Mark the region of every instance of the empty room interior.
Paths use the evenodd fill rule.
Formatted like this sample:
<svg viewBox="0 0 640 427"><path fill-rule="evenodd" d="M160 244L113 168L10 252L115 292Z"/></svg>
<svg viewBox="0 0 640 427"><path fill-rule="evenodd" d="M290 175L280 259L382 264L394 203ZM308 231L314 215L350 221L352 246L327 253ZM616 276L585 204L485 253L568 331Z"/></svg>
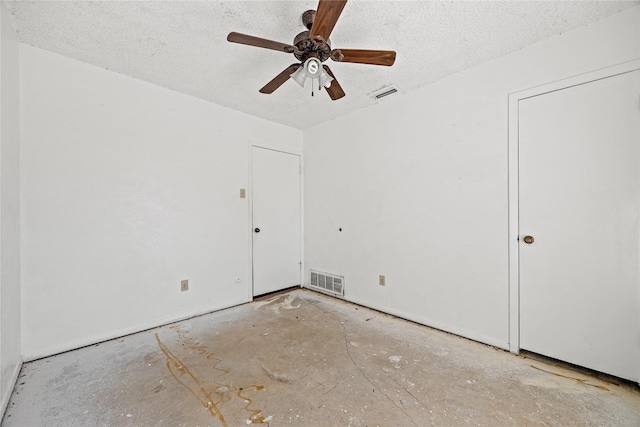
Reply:
<svg viewBox="0 0 640 427"><path fill-rule="evenodd" d="M640 1L221 1L4 1L0 2L0 388L2 426L274 426L640 425Z"/></svg>

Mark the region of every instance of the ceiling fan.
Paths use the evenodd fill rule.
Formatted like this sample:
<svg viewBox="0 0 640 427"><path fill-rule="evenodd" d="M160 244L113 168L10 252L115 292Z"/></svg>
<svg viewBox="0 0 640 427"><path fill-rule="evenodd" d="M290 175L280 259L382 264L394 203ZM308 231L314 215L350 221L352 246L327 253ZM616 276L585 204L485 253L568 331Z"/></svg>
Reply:
<svg viewBox="0 0 640 427"><path fill-rule="evenodd" d="M280 51L293 54L301 62L290 65L262 88L260 93L271 94L290 78L294 79L297 83L304 87L305 78L318 79L318 87L323 86L333 101L342 98L345 94L329 67L321 63L330 58L334 61L389 66L393 65L396 55L396 51L378 50L346 49L331 49L331 43L329 37L348 0L320 0L317 9L304 12L302 16L302 22L308 30L300 33L296 36L292 45L235 32L229 33L227 40L231 42Z"/></svg>

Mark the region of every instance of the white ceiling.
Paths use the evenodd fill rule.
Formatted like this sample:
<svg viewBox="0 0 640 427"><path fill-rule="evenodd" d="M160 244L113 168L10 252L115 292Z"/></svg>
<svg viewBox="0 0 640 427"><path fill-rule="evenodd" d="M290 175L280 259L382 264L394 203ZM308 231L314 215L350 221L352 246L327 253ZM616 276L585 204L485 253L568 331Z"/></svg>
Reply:
<svg viewBox="0 0 640 427"><path fill-rule="evenodd" d="M385 67L327 61L347 95L339 101L331 101L326 93L318 93L312 98L309 84L303 89L290 80L269 96L257 91L296 59L293 55L226 42L227 33L235 31L291 44L296 34L305 30L301 22L301 13L318 5L314 0L284 1L211 1L6 1L21 41L50 51L292 127L303 129L375 103L368 94L388 84L395 84L403 91L410 91L472 66L517 50L539 41L591 23L637 5L640 1L383 1L349 0L331 36L332 48L351 48L397 50L397 58L393 67Z"/></svg>

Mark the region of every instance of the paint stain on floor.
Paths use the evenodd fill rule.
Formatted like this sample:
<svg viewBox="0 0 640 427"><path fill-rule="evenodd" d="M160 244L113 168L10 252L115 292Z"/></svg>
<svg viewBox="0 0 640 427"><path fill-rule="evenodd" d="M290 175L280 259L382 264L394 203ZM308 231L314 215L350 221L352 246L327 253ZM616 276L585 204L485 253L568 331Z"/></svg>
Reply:
<svg viewBox="0 0 640 427"><path fill-rule="evenodd" d="M264 385L252 385L236 389L231 383L221 382L225 376L229 378L230 371L221 367L222 359L218 358L208 347L188 336L188 331L183 331L179 324L169 327L178 334L178 345L191 354L194 350L197 355L209 362L214 373L210 378L211 382L210 386L205 385L205 380L197 377L182 360L175 356L160 339L158 333L154 334L160 349L165 356L167 369L175 381L184 387L203 407L209 411L212 417L217 418L222 426L228 427L228 424L222 412L222 408L224 404L231 401L234 391L238 399L245 403L244 410L248 412L247 424L263 424L272 418L261 415L264 410L253 407L253 399L248 395L254 392L264 390Z"/></svg>

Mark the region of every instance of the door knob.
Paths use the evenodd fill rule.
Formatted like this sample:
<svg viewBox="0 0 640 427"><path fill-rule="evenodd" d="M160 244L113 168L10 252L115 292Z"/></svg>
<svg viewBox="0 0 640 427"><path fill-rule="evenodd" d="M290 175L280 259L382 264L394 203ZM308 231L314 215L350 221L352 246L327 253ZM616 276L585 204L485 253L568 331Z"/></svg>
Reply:
<svg viewBox="0 0 640 427"><path fill-rule="evenodd" d="M524 235L523 241L527 244L532 244L534 241L534 237L529 235L525 236Z"/></svg>
<svg viewBox="0 0 640 427"><path fill-rule="evenodd" d="M255 233L259 233L260 231L260 229L258 228L256 228L254 229Z"/></svg>

